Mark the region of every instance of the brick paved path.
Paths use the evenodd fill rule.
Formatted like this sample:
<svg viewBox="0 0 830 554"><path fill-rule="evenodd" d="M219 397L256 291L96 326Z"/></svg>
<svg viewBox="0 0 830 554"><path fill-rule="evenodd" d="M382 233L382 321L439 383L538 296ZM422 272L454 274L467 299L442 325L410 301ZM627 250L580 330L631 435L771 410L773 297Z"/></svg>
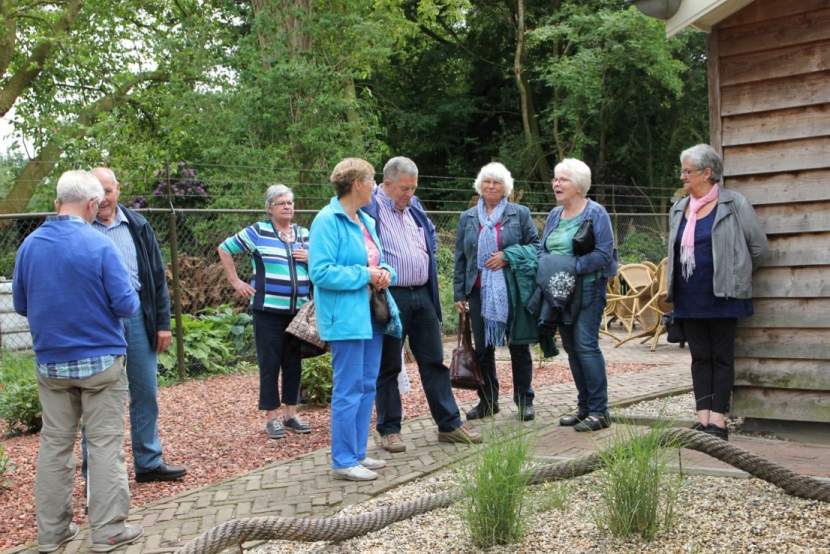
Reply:
<svg viewBox="0 0 830 554"><path fill-rule="evenodd" d="M440 469L471 454L475 450L469 446L438 444L436 429L428 415L404 422L403 435L408 448L405 453L392 455L382 451L370 441L370 455L382 457L390 463L376 482L352 483L332 480L329 475L329 449L322 449L292 460L268 465L256 471L134 510L129 519L131 523L141 523L146 529L142 540L126 549L126 554L170 552L211 527L230 519L257 516L328 516L346 505L362 501L409 481ZM691 390L688 350L663 345L654 353L649 352L647 346L630 343L619 349L612 348L610 343L604 341L603 350L609 363L646 363L655 367L639 373L615 375L609 378L609 397L612 404L624 404ZM611 429L591 434L575 433L572 429L555 426L558 416L573 409L576 394L571 382L537 389L537 420L531 424L537 432L536 453L542 458L561 459L577 457L593 451L623 425L615 424ZM735 436L734 444L779 462L800 473L830 477L830 448ZM740 472L700 454L683 451L684 470L740 476ZM85 529L78 538L63 550L68 553L86 551L89 532ZM515 407L505 405L495 420L499 423L515 422ZM21 546L8 552L34 551Z"/></svg>
<svg viewBox="0 0 830 554"><path fill-rule="evenodd" d="M437 428L428 415L404 422L403 435L408 448L405 453L392 455L382 451L371 440L369 455L385 458L390 465L380 472L382 478L365 484L332 480L329 474L329 449L322 449L289 461L271 464L247 474L136 509L130 515L129 522L143 524L146 533L140 541L126 549L126 554L170 552L211 527L230 519L257 516L319 516L332 514L346 505L363 501L384 491L442 468L471 454L472 447L437 443ZM617 404L689 390L688 351L662 345L654 354L645 347L633 343L617 350L605 343L603 349L609 362L660 364L657 368L634 374L609 377L609 399ZM575 391L572 382L536 390L537 421L533 423L541 432L553 426L558 416L571 410L575 402ZM88 530L84 529L77 540L70 542L64 550L67 554L87 550ZM561 436L556 454L568 454L575 432ZM497 418L498 422L515 421L515 407L505 405ZM24 546L7 553L27 551Z"/></svg>

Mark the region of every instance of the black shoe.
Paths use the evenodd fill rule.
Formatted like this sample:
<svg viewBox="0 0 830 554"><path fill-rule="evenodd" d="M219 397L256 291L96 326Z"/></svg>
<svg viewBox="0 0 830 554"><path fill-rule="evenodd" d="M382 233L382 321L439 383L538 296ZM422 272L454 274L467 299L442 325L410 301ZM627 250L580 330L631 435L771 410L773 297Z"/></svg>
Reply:
<svg viewBox="0 0 830 554"><path fill-rule="evenodd" d="M713 424L709 424L702 431L706 433L728 442L728 431L726 428L722 428Z"/></svg>
<svg viewBox="0 0 830 554"><path fill-rule="evenodd" d="M295 433L300 434L307 434L311 432L311 429L307 423L300 419L296 416L291 416L293 417L287 419L283 419L283 427Z"/></svg>
<svg viewBox="0 0 830 554"><path fill-rule="evenodd" d="M576 415L571 415L571 414L563 416L559 419L559 426L575 426L589 415L586 413L579 413Z"/></svg>
<svg viewBox="0 0 830 554"><path fill-rule="evenodd" d="M691 428L692 430L699 431L705 431L705 430L707 426L699 422L696 422Z"/></svg>
<svg viewBox="0 0 830 554"><path fill-rule="evenodd" d="M610 427L610 418L607 416L600 416L590 415L574 426L574 431L581 432L596 431Z"/></svg>
<svg viewBox="0 0 830 554"><path fill-rule="evenodd" d="M466 415L467 419L470 420L481 419L485 417L491 417L499 412L499 408L497 404L493 405L492 408L487 408L484 404L480 403L479 404L467 412Z"/></svg>
<svg viewBox="0 0 830 554"><path fill-rule="evenodd" d="M186 475L187 471L186 467L180 466L170 465L163 463L159 467L147 472L136 472L135 479L139 483L163 481L171 481L181 479Z"/></svg>
<svg viewBox="0 0 830 554"><path fill-rule="evenodd" d="M529 405L525 406L519 406L519 412L518 416L520 421L531 421L535 419L535 411L533 405Z"/></svg>

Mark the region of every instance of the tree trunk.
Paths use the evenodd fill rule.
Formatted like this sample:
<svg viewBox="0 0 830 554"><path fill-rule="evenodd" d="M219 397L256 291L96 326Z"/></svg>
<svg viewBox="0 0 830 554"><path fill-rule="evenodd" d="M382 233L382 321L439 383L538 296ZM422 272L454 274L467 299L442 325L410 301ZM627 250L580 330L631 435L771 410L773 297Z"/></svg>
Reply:
<svg viewBox="0 0 830 554"><path fill-rule="evenodd" d="M8 194L0 203L0 213L19 213L24 211L35 189L46 176L50 174L59 160L63 151L59 140L53 138L40 150L35 158L29 161L14 181ZM149 81L164 81L169 79L169 75L161 70L137 75L110 94L99 99L82 110L78 117L79 128L70 133L69 137L82 135L82 129L89 126L97 116L110 111L125 100L133 87L142 82Z"/></svg>
<svg viewBox="0 0 830 554"><path fill-rule="evenodd" d="M516 23L516 45L514 55L514 76L519 95L523 130L526 142L533 161L531 172L536 174L540 180L545 181L551 177L551 170L542 147L536 113L528 80L523 70L525 35L525 5L524 0L517 0Z"/></svg>

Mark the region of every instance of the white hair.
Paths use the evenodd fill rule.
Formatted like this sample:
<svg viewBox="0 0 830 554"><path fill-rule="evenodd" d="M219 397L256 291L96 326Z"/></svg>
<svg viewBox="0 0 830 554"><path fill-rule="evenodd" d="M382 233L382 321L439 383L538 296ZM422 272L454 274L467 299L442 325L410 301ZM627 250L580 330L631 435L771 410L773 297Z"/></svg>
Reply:
<svg viewBox="0 0 830 554"><path fill-rule="evenodd" d="M293 193L290 188L283 184L275 184L268 187L265 193L265 209L267 210L275 199L286 195L290 196L293 202Z"/></svg>
<svg viewBox="0 0 830 554"><path fill-rule="evenodd" d="M414 161L404 156L398 156L390 159L383 168L383 177L384 181L388 181L393 183L399 179L402 175L409 176L418 177L418 168Z"/></svg>
<svg viewBox="0 0 830 554"><path fill-rule="evenodd" d="M498 162L491 162L482 167L477 176L474 183L474 190L481 196L481 183L488 178L502 183L505 189L504 196L508 197L512 194L513 188L513 179L509 170L502 164Z"/></svg>
<svg viewBox="0 0 830 554"><path fill-rule="evenodd" d="M554 174L561 169L568 172L571 181L575 186L582 197L586 196L591 186L591 171L587 164L580 160L571 158L566 158L556 165L554 169Z"/></svg>
<svg viewBox="0 0 830 554"><path fill-rule="evenodd" d="M69 204L86 202L91 199L102 201L105 195L103 187L100 181L90 172L83 170L70 170L63 173L58 180L56 190L56 197L58 202L62 204Z"/></svg>
<svg viewBox="0 0 830 554"><path fill-rule="evenodd" d="M107 167L96 167L90 172L97 177L99 173L103 175L103 177L112 182L114 185L119 186L119 183L113 170ZM104 184L102 180L102 185Z"/></svg>
<svg viewBox="0 0 830 554"><path fill-rule="evenodd" d="M723 177L723 163L721 157L714 148L707 144L698 144L683 151L680 156L680 162L688 161L694 165L696 169L702 171L709 167L712 171L711 182L716 183L720 182Z"/></svg>

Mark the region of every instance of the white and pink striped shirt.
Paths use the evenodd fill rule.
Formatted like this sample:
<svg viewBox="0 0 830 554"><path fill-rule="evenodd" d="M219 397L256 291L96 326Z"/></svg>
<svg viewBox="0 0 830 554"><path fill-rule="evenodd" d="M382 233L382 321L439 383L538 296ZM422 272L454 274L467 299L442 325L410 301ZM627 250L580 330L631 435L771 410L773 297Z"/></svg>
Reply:
<svg viewBox="0 0 830 554"><path fill-rule="evenodd" d="M378 209L378 216L380 220L380 229L379 236L384 253L386 263L390 264L397 273L397 286L420 286L427 283L429 276L429 258L424 231L415 221L408 206L402 210L397 209L391 199L381 189L377 191Z"/></svg>

